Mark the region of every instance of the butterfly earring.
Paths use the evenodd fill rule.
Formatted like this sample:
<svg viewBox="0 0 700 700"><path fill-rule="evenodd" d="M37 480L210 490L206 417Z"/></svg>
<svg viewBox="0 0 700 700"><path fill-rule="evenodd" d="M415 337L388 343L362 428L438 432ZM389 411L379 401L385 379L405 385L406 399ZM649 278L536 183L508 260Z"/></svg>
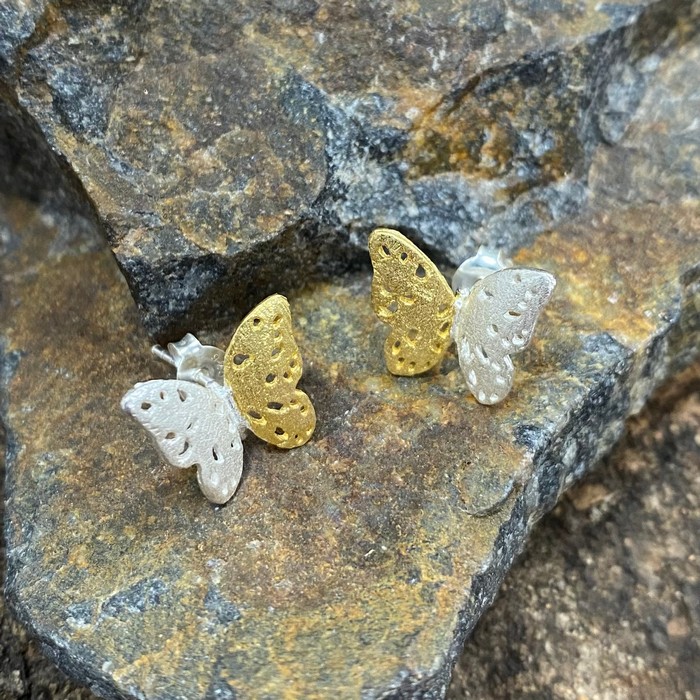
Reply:
<svg viewBox="0 0 700 700"><path fill-rule="evenodd" d="M427 371L440 362L453 340L456 344L460 365L469 389L479 403L490 405L502 401L512 388L514 368L510 355L525 349L531 341L538 317L551 296L556 284L554 276L546 271L529 268L514 268L498 253L482 246L476 255L463 263L454 274L452 289L432 261L402 234L392 229L377 229L369 237L369 250L374 270L372 286L372 305L377 316L392 328L383 348L387 367L393 375L413 376Z"/></svg>
<svg viewBox="0 0 700 700"><path fill-rule="evenodd" d="M190 333L177 343L170 343L167 350L157 345L152 348L154 355L176 368L177 379L153 380L137 384L122 398L121 407L150 433L163 457L175 468L196 466L199 485L205 496L214 503L223 504L233 496L241 478L243 462L243 440L248 430L275 446L288 449L301 446L308 441L314 431L316 420L314 408L308 395L296 387L302 373L302 360L293 336L290 308L287 299L279 294L265 299L245 317L235 332L225 353L217 347L203 345Z"/></svg>

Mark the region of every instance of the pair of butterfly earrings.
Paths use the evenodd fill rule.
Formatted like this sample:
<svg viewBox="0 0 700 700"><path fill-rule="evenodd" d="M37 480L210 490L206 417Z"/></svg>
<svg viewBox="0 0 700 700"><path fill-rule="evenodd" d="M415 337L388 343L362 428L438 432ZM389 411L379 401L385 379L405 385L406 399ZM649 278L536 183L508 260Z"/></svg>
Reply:
<svg viewBox="0 0 700 700"><path fill-rule="evenodd" d="M261 302L242 320L225 352L213 346L204 346L191 334L165 348L155 345L152 353L175 368L176 379L139 382L122 398L121 407L150 433L163 457L176 468L196 466L199 486L208 500L221 505L234 496L244 468L242 440L248 430L274 446L289 449L305 444L315 431L315 410L308 395L296 387L302 374L302 360L293 336L290 306L282 295L272 295ZM485 247L458 268L451 287L431 260L398 231L377 228L368 239L374 273L371 296L374 312L392 328L384 346L385 363L392 374L409 377L427 372L441 361L452 341L456 342L460 366L472 395L482 404L494 404L504 399L512 387L514 369L510 356L528 347L541 311L551 296L556 283L554 276L542 270L512 267L499 255Z"/></svg>

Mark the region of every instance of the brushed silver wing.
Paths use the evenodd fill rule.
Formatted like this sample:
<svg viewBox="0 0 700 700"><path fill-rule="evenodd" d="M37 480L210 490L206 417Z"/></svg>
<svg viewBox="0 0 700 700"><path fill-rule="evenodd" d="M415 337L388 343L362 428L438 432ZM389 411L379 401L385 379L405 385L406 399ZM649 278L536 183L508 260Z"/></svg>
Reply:
<svg viewBox="0 0 700 700"><path fill-rule="evenodd" d="M491 274L476 282L469 292L460 292L456 304L457 309L452 330L452 334L457 346L460 365L470 391L479 402L488 405L498 403L506 397L512 387L514 368L510 355L521 351L528 346L532 338L539 315L551 296L556 284L555 277L546 271L528 268L509 268Z"/></svg>
<svg viewBox="0 0 700 700"><path fill-rule="evenodd" d="M165 460L178 469L196 466L199 485L205 496L214 503L223 504L233 496L240 481L243 464L242 428L240 419L225 395L223 386L220 391L188 381L172 380L152 380L137 384L123 396L121 407L148 431Z"/></svg>

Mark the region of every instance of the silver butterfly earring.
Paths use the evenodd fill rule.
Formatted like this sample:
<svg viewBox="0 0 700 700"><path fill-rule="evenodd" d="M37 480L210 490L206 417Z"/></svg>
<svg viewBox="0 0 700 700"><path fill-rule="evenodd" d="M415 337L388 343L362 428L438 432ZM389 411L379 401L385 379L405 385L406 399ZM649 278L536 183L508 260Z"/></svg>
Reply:
<svg viewBox="0 0 700 700"><path fill-rule="evenodd" d="M385 362L390 372L400 376L413 376L425 372L441 362L452 340L456 343L461 368L471 392L480 403L490 405L502 401L512 388L514 369L510 356L525 349L531 341L538 317L551 296L556 284L554 276L543 270L509 267L510 263L498 252L484 247L461 265L455 274L452 289L432 261L410 241L397 231L377 228L369 237L369 250L374 270L372 286L372 304L376 315L392 329L384 345Z"/></svg>
<svg viewBox="0 0 700 700"><path fill-rule="evenodd" d="M223 504L233 496L241 479L243 464L243 439L248 430L277 447L289 449L303 445L312 435L317 420L310 398L296 386L302 374L302 360L292 333L291 314L287 300L282 295L273 295L261 302L241 322L225 352L214 346L204 346L190 333L177 343L170 343L167 351L158 345L152 347L152 354L176 368L176 380L153 380L137 384L123 396L121 407L149 432L162 456L175 468L197 467L198 482L203 493L212 503Z"/></svg>

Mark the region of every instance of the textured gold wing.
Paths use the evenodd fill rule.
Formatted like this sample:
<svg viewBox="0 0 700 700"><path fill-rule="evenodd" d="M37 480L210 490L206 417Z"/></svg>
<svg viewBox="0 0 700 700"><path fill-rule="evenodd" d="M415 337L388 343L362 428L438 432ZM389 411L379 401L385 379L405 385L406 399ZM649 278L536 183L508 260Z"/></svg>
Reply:
<svg viewBox="0 0 700 700"><path fill-rule="evenodd" d="M376 229L369 237L369 250L374 270L372 286L372 306L379 319L390 325L391 331L385 343L384 352L388 370L395 375L411 376L425 372L440 362L451 342L450 334L454 313L455 296L446 280L429 258L404 236L395 230L387 229Z"/></svg>
<svg viewBox="0 0 700 700"><path fill-rule="evenodd" d="M292 332L291 314L287 299L279 294L265 299L244 318L233 337L224 357L224 380L232 391L237 406L253 432L262 439L281 448L294 448L306 443L314 431L316 419L314 408L307 394L296 388L302 373L302 360Z"/></svg>

